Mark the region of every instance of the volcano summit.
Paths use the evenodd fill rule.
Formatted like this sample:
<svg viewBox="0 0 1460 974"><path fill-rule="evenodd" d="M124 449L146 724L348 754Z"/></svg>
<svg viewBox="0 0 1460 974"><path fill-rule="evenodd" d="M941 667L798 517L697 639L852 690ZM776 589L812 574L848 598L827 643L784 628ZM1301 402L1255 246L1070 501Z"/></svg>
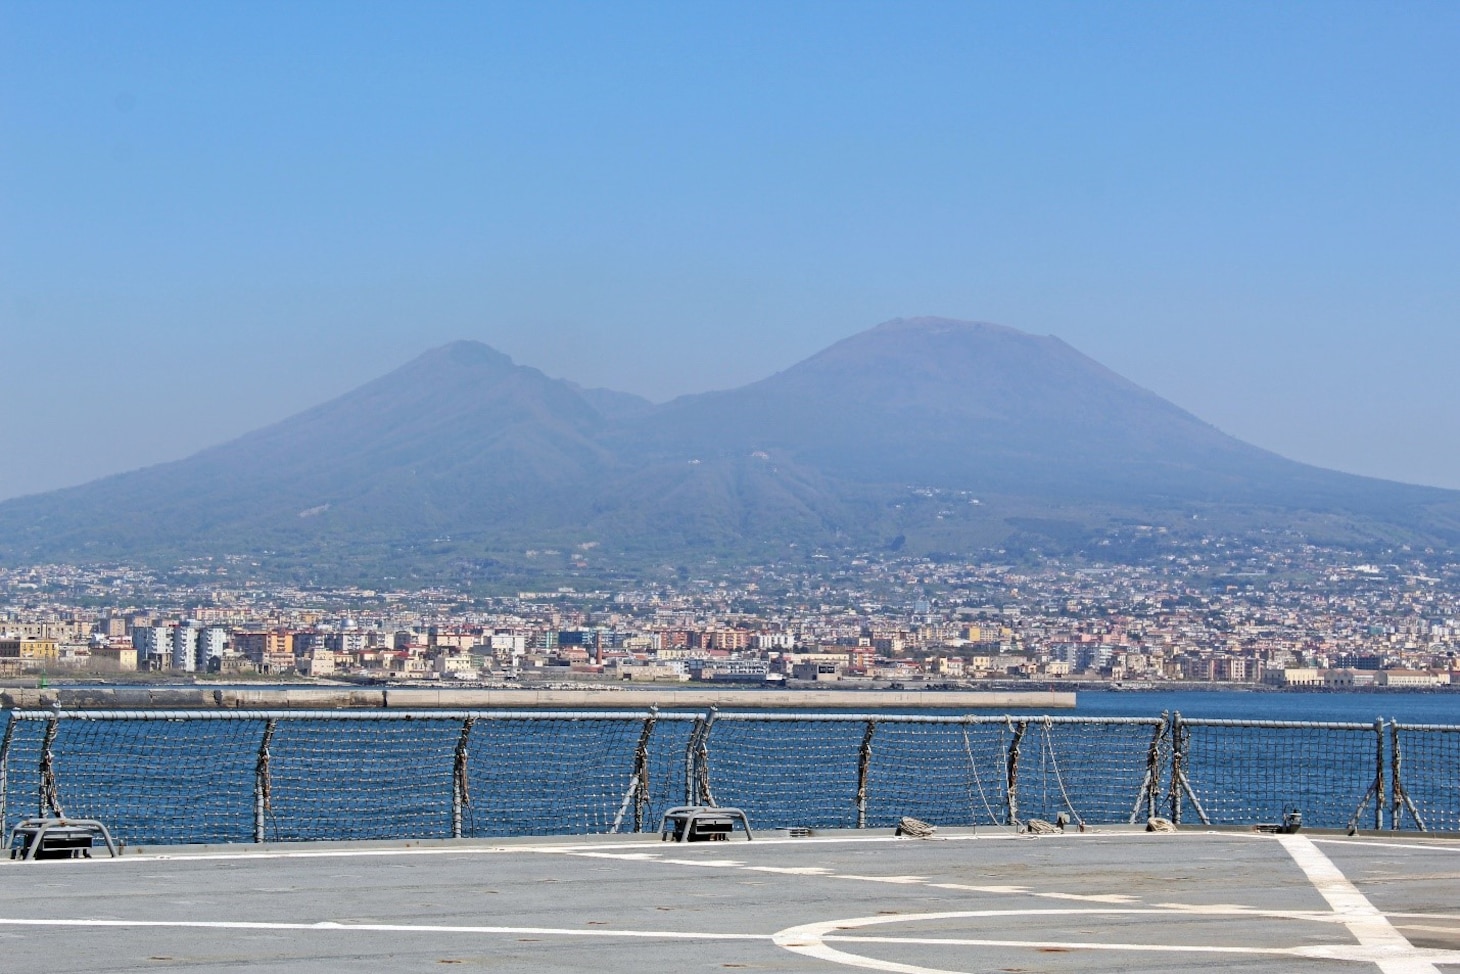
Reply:
<svg viewBox="0 0 1460 974"><path fill-rule="evenodd" d="M1242 442L1112 372L1056 338L980 323L918 317L893 320L848 338L771 377L732 390L685 396L660 405L623 393L584 388L525 366L478 342L445 345L335 400L185 459L0 504L0 561L13 565L43 561L168 563L192 557L239 555L313 574L362 579L588 564L627 572L647 564L694 564L708 557L770 561L792 552L901 550L975 555L989 548L1140 558L1157 537L1288 532L1318 543L1456 545L1460 540L1460 493L1359 477L1300 464Z"/></svg>

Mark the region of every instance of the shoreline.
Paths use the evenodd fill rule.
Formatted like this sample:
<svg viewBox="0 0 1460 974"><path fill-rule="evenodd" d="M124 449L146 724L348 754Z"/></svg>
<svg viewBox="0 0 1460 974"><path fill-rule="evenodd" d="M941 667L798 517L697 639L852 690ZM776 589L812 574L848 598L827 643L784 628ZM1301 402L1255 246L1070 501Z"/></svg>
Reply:
<svg viewBox="0 0 1460 974"><path fill-rule="evenodd" d="M0 689L0 709L130 710L177 709L257 710L262 709L297 710L364 709L409 710L451 709L668 708L826 709L830 708L883 709L1025 709L1070 710L1076 707L1076 693L1045 690L792 690L607 687L600 689L496 689L389 687L364 688L304 686L299 687L217 688L194 685Z"/></svg>

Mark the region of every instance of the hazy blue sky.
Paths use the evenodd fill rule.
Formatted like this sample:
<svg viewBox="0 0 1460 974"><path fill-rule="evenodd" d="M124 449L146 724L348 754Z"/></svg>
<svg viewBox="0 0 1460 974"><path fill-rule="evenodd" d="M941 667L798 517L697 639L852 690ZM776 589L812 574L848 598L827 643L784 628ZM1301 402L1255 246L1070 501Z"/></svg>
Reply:
<svg viewBox="0 0 1460 974"><path fill-rule="evenodd" d="M994 321L1064 340L1235 435L1302 460L1378 476L1460 486L1460 3L663 3L0 2L0 497L43 489L187 454L337 394L451 338L478 338L552 374L660 398L754 380L889 317L928 314Z"/></svg>

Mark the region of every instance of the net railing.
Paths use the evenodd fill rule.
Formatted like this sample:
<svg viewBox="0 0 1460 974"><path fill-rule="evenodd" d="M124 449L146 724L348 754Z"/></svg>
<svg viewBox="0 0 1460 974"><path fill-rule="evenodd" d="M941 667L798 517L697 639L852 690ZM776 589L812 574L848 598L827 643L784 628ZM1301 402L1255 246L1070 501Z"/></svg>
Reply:
<svg viewBox="0 0 1460 974"><path fill-rule="evenodd" d="M1390 724L1391 744L1391 814L1394 827L1453 832L1460 831L1460 726L1402 724L1395 722Z"/></svg>
<svg viewBox="0 0 1460 974"><path fill-rule="evenodd" d="M1062 811L1071 822L1112 823L1146 819L1149 801L1159 794L1160 755L1151 748L1165 722L1153 719L1044 717L1040 718L749 714L726 714L711 723L704 743L705 775L717 803L736 806L770 827L889 827L905 816L947 825L1021 825L1030 817L1054 820Z"/></svg>
<svg viewBox="0 0 1460 974"><path fill-rule="evenodd" d="M1382 828L1386 753L1384 724L1198 719L1176 717L1172 729L1173 768L1168 783L1170 817L1176 822L1196 820L1209 825L1280 824L1295 811L1305 826L1334 829Z"/></svg>
<svg viewBox="0 0 1460 974"><path fill-rule="evenodd" d="M937 825L1029 828L1033 819L1084 826L1137 823L1159 814L1187 824L1234 825L1278 823L1295 810L1312 827L1460 830L1460 726L1183 719L1180 715L1122 718L681 712L640 711L12 711L0 737L0 822L7 833L20 818L47 814L101 819L128 845L363 839L469 838L655 831L666 808L686 803L739 806L758 828L886 828L908 815Z"/></svg>
<svg viewBox="0 0 1460 974"><path fill-rule="evenodd" d="M461 712L76 712L64 713L13 712L0 747L0 818L7 832L20 817L51 814L100 819L131 845L574 834L653 829L664 809L683 801L685 745L694 715L617 712L581 713Z"/></svg>

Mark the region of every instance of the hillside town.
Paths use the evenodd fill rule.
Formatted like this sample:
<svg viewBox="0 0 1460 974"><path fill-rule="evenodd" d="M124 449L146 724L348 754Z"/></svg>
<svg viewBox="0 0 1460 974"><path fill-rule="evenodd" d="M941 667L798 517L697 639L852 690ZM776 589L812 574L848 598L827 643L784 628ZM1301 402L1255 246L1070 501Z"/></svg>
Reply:
<svg viewBox="0 0 1460 974"><path fill-rule="evenodd" d="M913 684L955 687L986 682L1263 685L1288 688L1447 687L1460 681L1460 566L1432 552L1390 551L1385 559L1293 543L1262 547L1202 538L1153 566L1043 563L1035 567L865 555L838 561L814 554L800 567L774 566L610 589L569 586L473 598L445 590L320 589L231 582L239 565L202 560L165 573L123 566L0 569L0 677L16 679L309 679L506 685L537 681Z"/></svg>

